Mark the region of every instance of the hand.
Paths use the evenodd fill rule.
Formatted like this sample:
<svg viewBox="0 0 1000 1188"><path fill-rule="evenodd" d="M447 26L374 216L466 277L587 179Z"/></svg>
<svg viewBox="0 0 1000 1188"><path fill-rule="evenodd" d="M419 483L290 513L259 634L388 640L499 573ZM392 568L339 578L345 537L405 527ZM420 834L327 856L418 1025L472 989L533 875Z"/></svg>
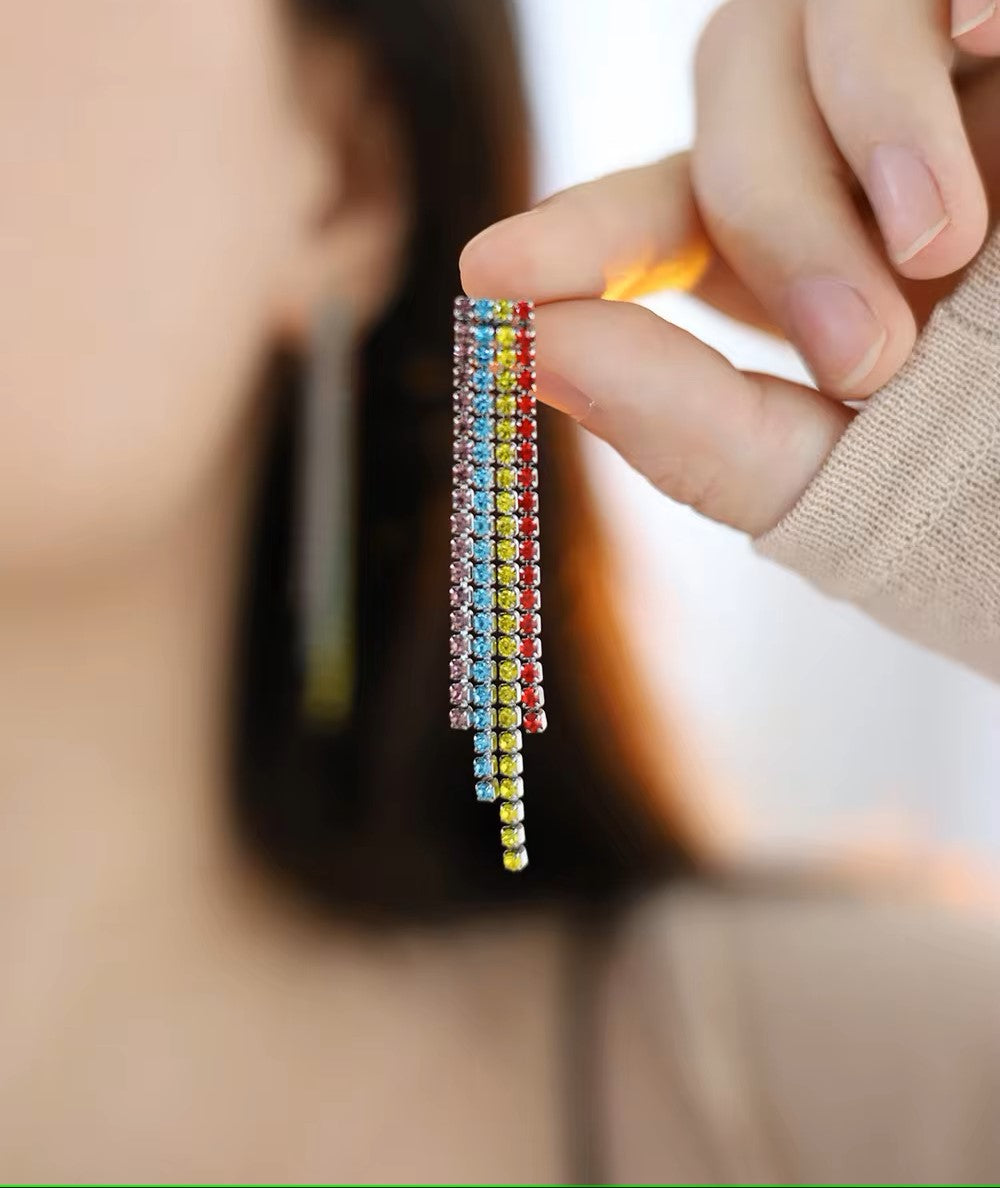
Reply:
<svg viewBox="0 0 1000 1188"><path fill-rule="evenodd" d="M697 135L692 152L567 190L529 212L490 227L467 245L460 266L468 294L534 297L538 308L539 395L609 442L668 495L754 535L769 529L792 507L854 415L842 401L866 397L892 377L911 352L918 326L982 245L989 223L989 202L1000 194L1000 71L1000 15L986 0L952 0L951 6L932 0L731 0L712 20L701 38L696 65ZM745 321L780 330L801 351L820 390L738 371L702 343L639 306L597 297L629 298L688 279L703 300Z"/></svg>

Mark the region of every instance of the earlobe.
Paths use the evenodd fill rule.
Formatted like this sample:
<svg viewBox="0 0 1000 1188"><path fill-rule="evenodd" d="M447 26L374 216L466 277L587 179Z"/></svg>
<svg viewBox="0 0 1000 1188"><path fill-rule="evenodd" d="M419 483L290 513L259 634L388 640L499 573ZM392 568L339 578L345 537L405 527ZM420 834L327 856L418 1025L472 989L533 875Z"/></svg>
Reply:
<svg viewBox="0 0 1000 1188"><path fill-rule="evenodd" d="M396 111L365 52L352 42L322 34L303 34L299 44L299 74L303 127L315 168L312 198L305 208L275 299L275 335L282 346L304 352L320 311L332 302L350 311L353 324L360 330L376 318L392 296L400 274L408 222L404 158Z"/></svg>

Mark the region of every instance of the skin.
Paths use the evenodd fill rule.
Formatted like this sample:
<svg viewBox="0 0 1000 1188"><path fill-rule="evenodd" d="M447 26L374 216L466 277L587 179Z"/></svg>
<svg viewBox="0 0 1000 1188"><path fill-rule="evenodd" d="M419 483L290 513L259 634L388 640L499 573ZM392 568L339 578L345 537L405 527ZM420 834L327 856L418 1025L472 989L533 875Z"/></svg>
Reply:
<svg viewBox="0 0 1000 1188"><path fill-rule="evenodd" d="M878 0L733 0L718 11L703 34L696 58L697 135L690 152L564 191L532 211L489 228L467 245L460 264L468 294L516 293L538 301L539 395L609 442L666 494L755 536L772 527L793 505L854 416L844 400L861 401L892 377L910 354L919 326L982 246L1000 190L1000 70L1000 14L984 0ZM603 294L631 299L666 283L688 283L702 299L742 320L786 334L812 369L819 390L737 371L708 347L637 305L595 300Z"/></svg>
<svg viewBox="0 0 1000 1188"><path fill-rule="evenodd" d="M497 1029L489 986L511 943L502 923L439 937L374 939L288 904L235 847L226 811L226 719L229 647L247 493L261 434L260 368L275 345L301 342L320 299L337 298L363 323L391 293L406 211L393 119L358 46L297 38L271 0L89 0L7 5L0 57L0 141L6 178L0 190L0 672L0 1169L13 1182L406 1180L418 1168L431 1180L484 1182L496 1168L496 1115L481 1104L499 1094L519 1141L504 1157L513 1178L557 1177L558 1138L545 1037L554 1000L552 937L520 932L519 952L538 973L516 1037Z"/></svg>
<svg viewBox="0 0 1000 1188"><path fill-rule="evenodd" d="M390 295L407 214L394 120L358 46L298 39L270 0L88 0L8 4L0 53L0 267L0 672L0 1166L11 1181L426 1179L477 1182L497 1178L496 1101L503 1102L503 1175L553 1181L563 1172L551 1042L557 1021L556 944L546 926L517 934L517 955L532 972L512 1032L496 1027L496 969L510 970L511 936L503 921L437 937L372 938L309 916L266 884L234 845L226 818L225 727L230 638L246 501L264 420L259 373L275 345L303 342L320 301L335 295L364 324ZM759 479L771 461L789 488L803 481L848 415L825 396L738 376L724 362L639 309L588 301L604 288L606 264L643 255L618 226L640 228L649 259L668 257L704 218L688 158L559 198L534 219L540 236L508 223L465 254L466 283L551 300L539 316L547 367L583 392L587 368L569 370L568 347L635 358L634 395L595 368L592 404L604 433L676 494L740 520L739 487L720 476L735 450L747 455L739 480ZM767 293L746 291L729 265L707 272L705 296L762 311ZM983 232L973 225L927 250L931 268L960 267ZM696 154L728 152L722 130L701 133ZM994 53L992 25L965 35L969 48ZM766 521L787 490L749 512L745 527ZM575 275L556 275L567 260L545 256L562 234ZM525 276L517 251L538 252L538 274ZM889 295L899 276L864 265ZM892 350L902 357L906 325L892 326ZM648 458L630 443L635 432L650 438ZM982 206L966 169L971 214ZM503 273L503 237L517 249Z"/></svg>

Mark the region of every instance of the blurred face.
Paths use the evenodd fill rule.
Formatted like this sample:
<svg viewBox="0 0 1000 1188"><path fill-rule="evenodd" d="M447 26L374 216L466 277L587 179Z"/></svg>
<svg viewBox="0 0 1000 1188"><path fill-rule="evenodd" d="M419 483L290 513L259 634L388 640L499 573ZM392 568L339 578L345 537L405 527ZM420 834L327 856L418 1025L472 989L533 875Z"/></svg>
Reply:
<svg viewBox="0 0 1000 1188"><path fill-rule="evenodd" d="M278 305L320 191L320 169L293 92L290 38L276 0L39 0L5 6L0 62L0 576L65 566L116 553L158 533L208 486L248 424L253 384L278 322Z"/></svg>

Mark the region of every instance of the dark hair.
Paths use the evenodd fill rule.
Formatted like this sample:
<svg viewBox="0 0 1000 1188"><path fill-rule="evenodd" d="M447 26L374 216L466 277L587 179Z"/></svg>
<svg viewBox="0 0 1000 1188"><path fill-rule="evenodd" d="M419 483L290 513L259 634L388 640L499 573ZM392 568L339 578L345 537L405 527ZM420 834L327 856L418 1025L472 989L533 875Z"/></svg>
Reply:
<svg viewBox="0 0 1000 1188"><path fill-rule="evenodd" d="M520 903L609 896L688 866L688 853L667 803L666 747L656 756L610 602L599 526L581 472L574 427L543 413L541 420L547 730L526 748L526 822L532 866L516 877L501 868L496 814L474 802L469 737L448 728L447 680L451 313L460 247L480 228L525 206L527 198L526 114L507 6L470 0L294 0L295 15L315 26L355 35L367 46L394 95L410 157L415 226L405 276L394 304L364 344L361 367L359 524L356 539L358 673L352 720L333 734L303 719L290 572L296 451L293 428L302 367L287 359L277 368L275 418L260 490L239 656L235 747L237 815L245 835L271 866L323 905L346 912L392 918L443 915L493 902Z"/></svg>

